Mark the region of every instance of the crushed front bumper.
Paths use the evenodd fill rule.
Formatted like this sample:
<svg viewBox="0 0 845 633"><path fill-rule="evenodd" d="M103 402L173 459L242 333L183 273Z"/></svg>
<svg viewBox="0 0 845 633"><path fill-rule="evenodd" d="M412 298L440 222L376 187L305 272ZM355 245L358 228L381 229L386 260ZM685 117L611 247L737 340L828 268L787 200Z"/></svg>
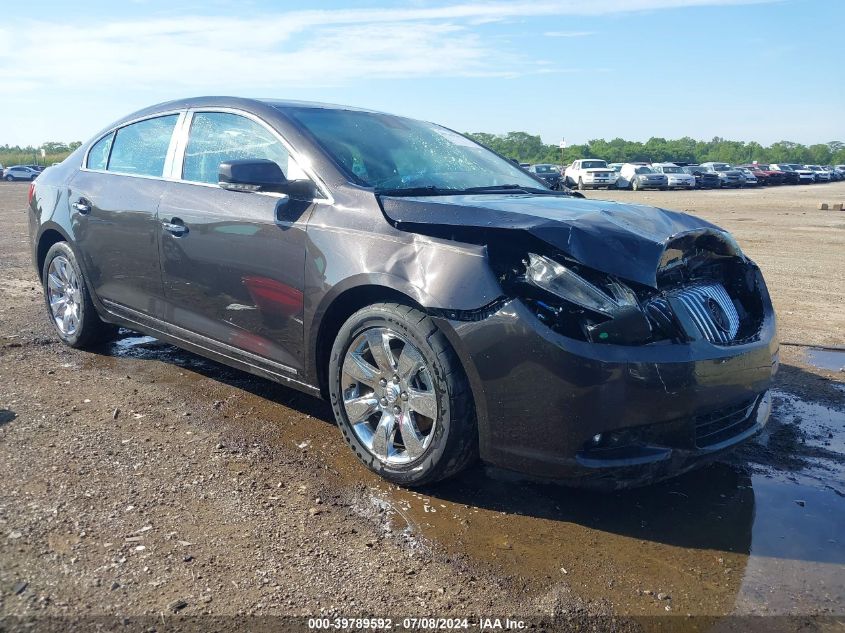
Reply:
<svg viewBox="0 0 845 633"><path fill-rule="evenodd" d="M511 300L490 317L473 322L447 321L442 324L460 355L472 385L478 416L481 459L493 465L537 476L567 480L578 485L612 488L648 483L683 472L748 439L765 426L770 408L767 392L779 364L774 313L766 293L765 314L759 335L753 342L719 347L702 338L682 344L658 344L631 346L590 343L565 337L547 327L518 299ZM734 418L723 430L717 421L722 413L733 412ZM717 434L705 435L706 427Z"/></svg>

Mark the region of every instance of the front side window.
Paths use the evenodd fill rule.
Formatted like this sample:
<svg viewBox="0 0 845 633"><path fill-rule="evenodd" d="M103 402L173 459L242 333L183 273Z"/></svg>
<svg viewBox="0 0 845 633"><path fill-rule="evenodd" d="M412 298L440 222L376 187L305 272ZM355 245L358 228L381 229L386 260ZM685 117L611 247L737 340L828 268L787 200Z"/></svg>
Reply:
<svg viewBox="0 0 845 633"><path fill-rule="evenodd" d="M101 170L105 170L107 166L110 152L114 135L113 131L93 145L89 152L86 166L88 169Z"/></svg>
<svg viewBox="0 0 845 633"><path fill-rule="evenodd" d="M179 115L174 114L141 121L118 129L115 134L107 169L112 172L135 175L162 177L165 162L172 134Z"/></svg>
<svg viewBox="0 0 845 633"><path fill-rule="evenodd" d="M267 159L277 163L288 180L297 180L308 178L291 158L285 146L264 126L246 117L231 113L219 112L197 112L193 116L183 164L182 179L193 182L217 184L220 163L233 160L256 159Z"/></svg>

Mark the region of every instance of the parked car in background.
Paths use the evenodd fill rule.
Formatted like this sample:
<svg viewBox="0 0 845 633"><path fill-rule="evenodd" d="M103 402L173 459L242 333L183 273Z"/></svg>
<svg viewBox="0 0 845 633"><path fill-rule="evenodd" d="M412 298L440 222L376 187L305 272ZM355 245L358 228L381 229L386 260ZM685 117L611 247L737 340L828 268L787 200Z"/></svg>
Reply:
<svg viewBox="0 0 845 633"><path fill-rule="evenodd" d="M804 165L805 168L813 172L814 172L815 182L831 182L831 175L829 171L818 165Z"/></svg>
<svg viewBox="0 0 845 633"><path fill-rule="evenodd" d="M735 167L735 169L741 173L745 178L744 186L756 187L759 183L760 184L757 177L751 169L743 167Z"/></svg>
<svg viewBox="0 0 845 633"><path fill-rule="evenodd" d="M661 173L667 176L667 184L670 189L693 189L697 186L695 176L687 172L681 167L673 163L659 163L650 165L656 173Z"/></svg>
<svg viewBox="0 0 845 633"><path fill-rule="evenodd" d="M758 184L768 186L785 184L785 173L781 171L768 169L768 166L757 163L752 164L742 165L740 167L749 169L755 176L758 180Z"/></svg>
<svg viewBox="0 0 845 633"><path fill-rule="evenodd" d="M718 175L721 187L742 187L745 183L745 175L735 169L728 163L714 162L706 162L701 164L702 167Z"/></svg>
<svg viewBox="0 0 845 633"><path fill-rule="evenodd" d="M45 167L45 166L34 164L28 164L23 166L28 167L31 169L40 173L40 172L44 171Z"/></svg>
<svg viewBox="0 0 845 633"><path fill-rule="evenodd" d="M17 166L13 166L6 168L3 172L3 178L7 181L17 181L15 180L31 181L36 179L40 173L37 171L27 166L19 165Z"/></svg>
<svg viewBox="0 0 845 633"><path fill-rule="evenodd" d="M664 174L657 172L647 165L641 165L630 163L625 163L620 170L620 182L624 182L624 187L629 188L635 191L643 189L655 189L666 190L668 187L668 177ZM616 187L623 188L618 183Z"/></svg>
<svg viewBox="0 0 845 633"><path fill-rule="evenodd" d="M831 165L827 165L823 167L830 172L832 180L839 181L845 178L845 172L839 170L835 167Z"/></svg>
<svg viewBox="0 0 845 633"><path fill-rule="evenodd" d="M616 185L617 174L614 170L609 168L606 161L597 159L584 159L574 161L570 166L565 169L564 176L564 181L567 186L573 186L581 190L589 188L595 189L601 187L611 188Z"/></svg>
<svg viewBox="0 0 845 633"><path fill-rule="evenodd" d="M557 190L561 185L561 175L557 166L550 164L536 164L529 167L528 171L543 180L552 189Z"/></svg>
<svg viewBox="0 0 845 633"><path fill-rule="evenodd" d="M799 184L810 184L816 182L814 171L807 169L802 165L798 164L779 164L772 166L778 168L788 167L798 175L799 179Z"/></svg>
<svg viewBox="0 0 845 633"><path fill-rule="evenodd" d="M767 165L760 165L760 167L768 171L772 171L780 173L783 175L783 184L794 185L800 184L801 179L798 173L788 165L784 164L769 164Z"/></svg>
<svg viewBox="0 0 845 633"><path fill-rule="evenodd" d="M42 283L44 309L56 337L72 348L91 347L124 326L329 401L341 436L366 467L395 484L420 487L454 475L479 458L493 466L610 489L664 479L709 461L761 432L769 419L778 352L774 309L760 270L728 232L693 215L638 205L580 199L548 188L510 162L459 134L431 123L354 108L298 102L208 97L159 104L114 122L34 183L27 203L32 261Z"/></svg>
<svg viewBox="0 0 845 633"><path fill-rule="evenodd" d="M701 189L706 189L719 188L721 185L721 180L717 174L709 171L702 166L693 164L682 167L686 172L694 176L696 184L696 188Z"/></svg>

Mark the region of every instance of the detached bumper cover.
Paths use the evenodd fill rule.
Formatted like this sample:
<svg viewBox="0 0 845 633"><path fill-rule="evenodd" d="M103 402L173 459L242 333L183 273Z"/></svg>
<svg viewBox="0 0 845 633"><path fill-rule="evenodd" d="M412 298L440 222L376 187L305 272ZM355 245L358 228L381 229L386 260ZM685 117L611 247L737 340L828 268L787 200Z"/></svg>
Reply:
<svg viewBox="0 0 845 633"><path fill-rule="evenodd" d="M766 393L779 364L774 313L766 294L766 313L758 338L746 344L719 347L702 338L683 344L628 346L589 343L565 337L544 326L520 300L512 300L487 319L474 322L449 321L472 384L478 413L481 459L496 466L543 477L574 480L577 484L613 488L653 481L682 472L753 436L768 420L769 402ZM609 450L591 450L591 441L597 434L620 441Z"/></svg>

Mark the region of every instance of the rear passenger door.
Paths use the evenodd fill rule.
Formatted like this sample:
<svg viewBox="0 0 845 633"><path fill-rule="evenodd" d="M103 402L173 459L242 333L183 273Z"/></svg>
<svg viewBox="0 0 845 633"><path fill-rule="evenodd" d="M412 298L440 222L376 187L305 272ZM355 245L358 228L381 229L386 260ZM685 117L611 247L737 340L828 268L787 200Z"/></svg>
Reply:
<svg viewBox="0 0 845 633"><path fill-rule="evenodd" d="M185 146L174 166L173 178L159 205L161 263L168 319L175 333L219 348L252 364L262 365L289 378L303 369L303 303L306 226L314 200L296 200L274 193L229 191L218 187L218 167L221 162L240 159L269 159L277 163L289 180L307 178L278 135L265 123L248 114L228 111L200 110L190 112L181 135Z"/></svg>
<svg viewBox="0 0 845 633"><path fill-rule="evenodd" d="M184 113L174 112L152 117L125 125L105 135L92 146L85 158L85 163L71 181L68 198L78 251L83 260L89 282L107 308L135 321L154 325L163 305L163 292L159 264L157 207L167 185L164 175L172 162L174 133Z"/></svg>

